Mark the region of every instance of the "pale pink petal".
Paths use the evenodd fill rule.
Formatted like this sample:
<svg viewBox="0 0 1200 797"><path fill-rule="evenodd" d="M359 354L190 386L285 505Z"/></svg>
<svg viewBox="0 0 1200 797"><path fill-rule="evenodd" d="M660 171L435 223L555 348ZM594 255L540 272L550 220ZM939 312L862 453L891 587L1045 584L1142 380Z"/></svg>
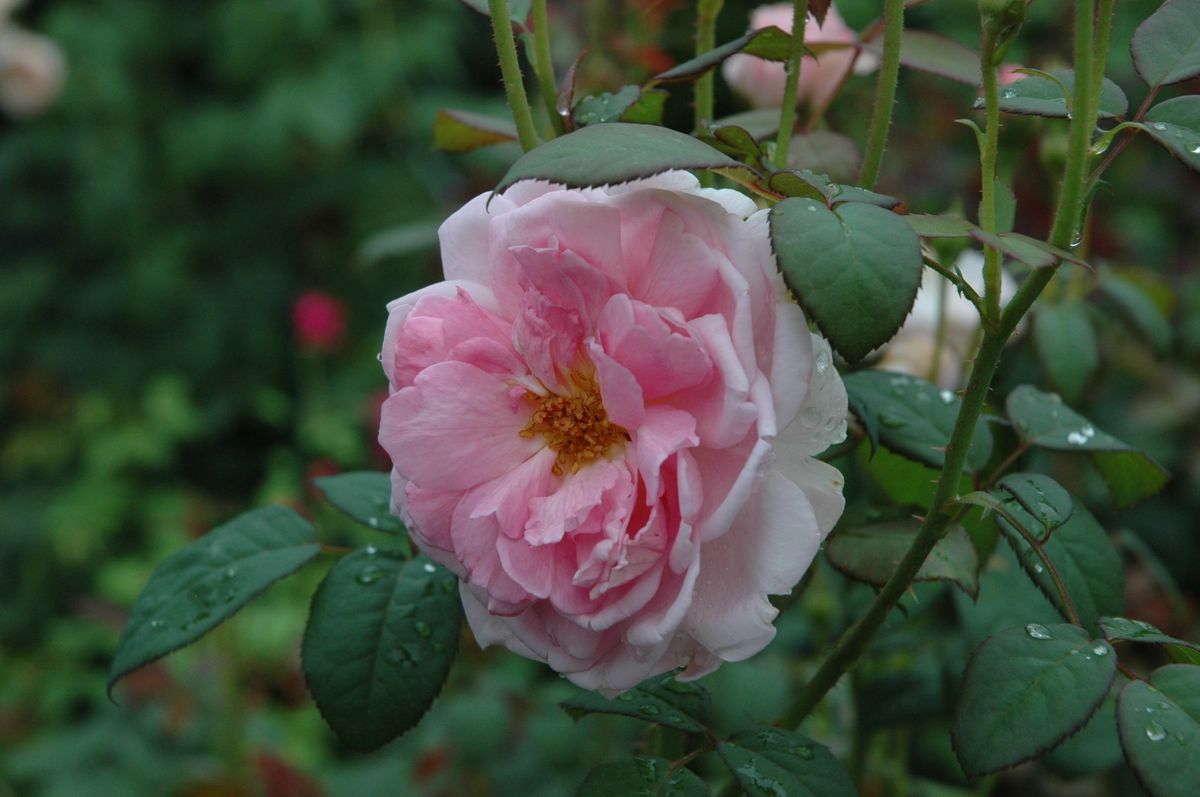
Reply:
<svg viewBox="0 0 1200 797"><path fill-rule="evenodd" d="M697 446L700 439L695 435L696 423L695 418L684 411L662 406L649 406L646 410L643 422L634 433L634 446L637 456L637 465L645 486L647 503L657 503L661 495L662 486L660 472L665 461L682 449Z"/></svg>
<svg viewBox="0 0 1200 797"><path fill-rule="evenodd" d="M509 395L509 386L503 380L465 363L447 361L430 366L419 374L413 385L394 394L383 403L381 421L380 442L403 477L427 489L440 490L466 489L509 472L534 454L544 443L519 435L529 422L532 412L528 402L515 407Z"/></svg>
<svg viewBox="0 0 1200 797"><path fill-rule="evenodd" d="M776 631L771 624L778 611L766 599L767 594L784 594L790 592L816 555L821 537L809 502L801 490L780 474L772 473L767 476L756 499L747 505L734 528L720 539L704 544L700 575L685 625L689 634L712 653L727 661L740 661L756 653L771 641Z"/></svg>
<svg viewBox="0 0 1200 797"><path fill-rule="evenodd" d="M599 340L606 353L632 373L641 387L645 400L650 401L697 386L708 378L712 369L711 360L703 345L687 327L678 314L654 308L639 301L631 301L627 295L619 294L612 297L604 307L598 323Z"/></svg>
<svg viewBox="0 0 1200 797"><path fill-rule="evenodd" d="M597 461L559 479L556 487L548 494L532 498L529 503L529 517L524 528L524 539L531 545L544 545L557 542L566 534L575 530L593 509L599 506L605 494L616 485L626 470L608 461Z"/></svg>
<svg viewBox="0 0 1200 797"><path fill-rule="evenodd" d="M709 381L686 393L672 397L672 405L696 417L697 431L702 445L718 448L729 447L744 437L759 413L749 399L750 379L738 357L727 326L719 315L710 315L691 321L689 326L704 344L716 372Z"/></svg>
<svg viewBox="0 0 1200 797"><path fill-rule="evenodd" d="M476 197L447 219L438 230L443 271L447 280L467 280L486 286L492 286L492 269L488 253L489 225L493 218L500 217L514 209L513 203L503 196L496 196L486 193Z"/></svg>
<svg viewBox="0 0 1200 797"><path fill-rule="evenodd" d="M813 376L814 360L813 338L799 305L784 303L777 307L774 342L769 379L777 420L780 427L785 427L792 422L803 405Z"/></svg>
<svg viewBox="0 0 1200 797"><path fill-rule="evenodd" d="M413 309L423 298L431 296L451 297L456 295L460 289L464 289L478 302L487 307L494 307L494 298L490 290L480 283L457 281L447 281L433 284L395 300L387 304L388 314L380 360L393 391L411 385L411 380L398 382L395 370L395 353L400 340L401 330Z"/></svg>
<svg viewBox="0 0 1200 797"><path fill-rule="evenodd" d="M643 421L645 413L645 405L641 387L634 376L629 370L612 359L595 341L591 341L588 346L590 357L595 368L603 402L608 418L611 422L627 430L637 428Z"/></svg>

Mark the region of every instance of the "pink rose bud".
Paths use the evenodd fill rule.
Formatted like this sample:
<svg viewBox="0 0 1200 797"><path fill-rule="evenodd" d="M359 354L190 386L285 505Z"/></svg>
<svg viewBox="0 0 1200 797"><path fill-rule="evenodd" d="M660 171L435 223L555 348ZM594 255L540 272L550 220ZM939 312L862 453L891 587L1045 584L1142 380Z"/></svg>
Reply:
<svg viewBox="0 0 1200 797"><path fill-rule="evenodd" d="M479 195L440 228L444 281L391 302L381 358L392 391L382 410L379 439L393 461L393 503L422 551L457 574L467 619L481 646L497 644L549 665L579 685L611 695L677 667L688 680L759 652L775 635L770 594L786 594L796 585L843 509L841 473L813 457L845 435L847 398L825 342L810 333L800 308L789 299L772 253L765 210L734 190L703 190L688 172L672 172L604 189L570 190L539 182L521 182L499 196Z"/></svg>
<svg viewBox="0 0 1200 797"><path fill-rule="evenodd" d="M869 55L859 57L855 47L825 51L816 57L803 56L797 90L797 100L819 110L826 107L855 66L856 58L867 71L874 68L876 59ZM786 66L780 62L768 61L751 55L737 54L727 59L722 66L722 74L731 87L741 94L755 107L777 107L782 104L786 80ZM856 32L845 24L835 7L831 5L822 25L810 14L805 28L805 43L810 46L821 44L855 44L859 41ZM793 8L791 3L759 6L751 15L751 29L758 29L773 26L792 32Z"/></svg>
<svg viewBox="0 0 1200 797"><path fill-rule="evenodd" d="M345 330L344 312L341 302L328 294L318 291L309 291L300 295L293 304L292 315L294 333L302 346L315 351L327 352L337 347L342 341Z"/></svg>
<svg viewBox="0 0 1200 797"><path fill-rule="evenodd" d="M65 81L66 69L65 59L59 46L51 39L10 26L6 28L0 27L0 110L16 118L30 118L47 109L57 98Z"/></svg>

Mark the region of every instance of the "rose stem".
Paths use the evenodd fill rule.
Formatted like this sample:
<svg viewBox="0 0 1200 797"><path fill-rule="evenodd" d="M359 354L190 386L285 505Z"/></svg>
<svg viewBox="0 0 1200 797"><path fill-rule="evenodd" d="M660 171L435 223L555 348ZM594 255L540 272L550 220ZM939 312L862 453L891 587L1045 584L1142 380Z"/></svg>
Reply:
<svg viewBox="0 0 1200 797"><path fill-rule="evenodd" d="M859 177L859 185L873 190L877 180L891 122L899 71L901 38L903 32L904 0L885 0L884 9L885 30L882 59L864 158Z"/></svg>
<svg viewBox="0 0 1200 797"><path fill-rule="evenodd" d="M808 14L808 0L793 0L792 38L787 65L787 75L775 151L775 165L781 169L786 168L788 151L794 127L796 99L799 78L801 70L805 31Z"/></svg>
<svg viewBox="0 0 1200 797"><path fill-rule="evenodd" d="M981 155L981 189L982 195L979 217L980 225L985 232L993 234L997 233L996 214L996 167L1000 127L997 65L996 61L997 37L997 26L985 20L983 25L980 62L982 71L986 118ZM995 325L999 318L1001 297L1001 258L999 250L990 245L985 245L984 256L985 309L984 320L986 324Z"/></svg>
<svg viewBox="0 0 1200 797"><path fill-rule="evenodd" d="M715 48L715 30L717 18L723 6L724 0L698 0L697 8L696 47L695 52L698 57ZM714 75L712 69L695 81L694 107L695 117L694 130L695 134L703 134L714 113ZM711 173L705 172L700 175L701 185L711 186L713 179Z"/></svg>
<svg viewBox="0 0 1200 797"><path fill-rule="evenodd" d="M565 134L565 126L557 107L557 93L550 46L550 36L547 12L547 0L533 0L534 44L534 69L538 82L543 103L549 117L553 132L551 136Z"/></svg>
<svg viewBox="0 0 1200 797"><path fill-rule="evenodd" d="M948 506L963 472L967 451L1000 357L1009 336L1051 278L1055 268L1037 269L1027 278L1002 313L995 328L986 328L950 440L933 502L909 550L864 615L845 634L806 685L781 722L796 728L859 657L891 610L907 590L927 556L949 527L952 508ZM1049 242L1060 247L1070 244L1080 204L1090 134L1095 122L1089 80L1076 80L1073 108L1081 110L1072 117L1068 152L1061 191ZM1076 7L1075 40L1075 74L1091 75L1093 53L1102 60L1106 54L1094 50L1093 22L1094 0L1078 0Z"/></svg>
<svg viewBox="0 0 1200 797"><path fill-rule="evenodd" d="M539 142L523 84L510 17L510 5L508 0L488 0L489 7L497 53L499 57L502 77L507 99L518 133L518 137L523 150L528 151L536 147Z"/></svg>

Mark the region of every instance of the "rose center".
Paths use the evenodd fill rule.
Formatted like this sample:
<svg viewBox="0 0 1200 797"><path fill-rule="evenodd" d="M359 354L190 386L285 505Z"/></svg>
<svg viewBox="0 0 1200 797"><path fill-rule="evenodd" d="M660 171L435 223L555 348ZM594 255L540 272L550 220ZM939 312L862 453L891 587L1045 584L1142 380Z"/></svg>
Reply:
<svg viewBox="0 0 1200 797"><path fill-rule="evenodd" d="M569 391L565 394L529 395L537 404L529 424L519 434L527 439L540 434L557 457L552 471L557 475L576 472L582 467L600 458L607 456L611 448L629 439L628 432L608 419L594 375L572 371L568 378Z"/></svg>

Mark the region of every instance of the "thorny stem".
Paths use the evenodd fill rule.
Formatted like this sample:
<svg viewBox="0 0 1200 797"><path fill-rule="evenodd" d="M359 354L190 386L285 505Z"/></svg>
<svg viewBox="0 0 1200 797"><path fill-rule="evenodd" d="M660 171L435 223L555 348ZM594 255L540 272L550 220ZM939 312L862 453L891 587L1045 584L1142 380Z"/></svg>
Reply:
<svg viewBox="0 0 1200 797"><path fill-rule="evenodd" d="M715 48L716 21L725 0L698 0L697 9L695 54L699 56ZM711 69L694 83L694 133L704 134L706 125L712 121L714 110L714 75ZM700 176L701 185L712 186L712 177L710 173L704 171Z"/></svg>
<svg viewBox="0 0 1200 797"><path fill-rule="evenodd" d="M986 328L950 440L932 504L911 546L877 595L865 614L847 631L802 691L782 721L793 728L802 722L840 678L860 657L871 639L908 588L936 543L946 534L953 518L955 491L962 474L973 433L981 415L988 390L1008 338L1053 275L1053 269L1040 269L1028 277L1004 310L995 328ZM1089 138L1095 123L1091 98L1091 81L1076 80L1074 108L1081 109L1072 119L1070 141L1058 206L1049 242L1060 247L1069 245L1076 224L1081 201ZM1091 75L1093 54L1103 60L1105 53L1094 50L1093 22L1095 0L1076 1L1075 48L1076 75Z"/></svg>
<svg viewBox="0 0 1200 797"><path fill-rule="evenodd" d="M981 62L986 113L986 118L981 156L981 185L982 197L979 224L986 233L996 234L996 165L999 142L999 126L998 66L996 62L996 33L993 26L985 24L981 47ZM1001 253L994 247L986 245L984 254L985 310L983 317L989 325L997 323L1000 314L1001 274Z"/></svg>
<svg viewBox="0 0 1200 797"><path fill-rule="evenodd" d="M561 135L565 133L565 125L557 107L557 91L551 55L549 28L547 10L547 0L534 0L532 7L534 28L534 69L538 82L543 103L550 120L554 135Z"/></svg>
<svg viewBox="0 0 1200 797"><path fill-rule="evenodd" d="M859 177L859 185L873 190L878 178L891 121L899 72L901 42L904 20L904 0L885 0L884 11L885 28L882 59L864 158Z"/></svg>
<svg viewBox="0 0 1200 797"><path fill-rule="evenodd" d="M793 0L792 38L787 65L787 75L775 151L775 165L781 169L786 168L788 152L795 122L796 98L804 48L804 39L808 14L808 0Z"/></svg>
<svg viewBox="0 0 1200 797"><path fill-rule="evenodd" d="M508 0L488 0L496 48L500 63L502 77L507 99L518 133L519 141L524 151L529 151L536 147L539 142L522 79L510 18L510 5Z"/></svg>

